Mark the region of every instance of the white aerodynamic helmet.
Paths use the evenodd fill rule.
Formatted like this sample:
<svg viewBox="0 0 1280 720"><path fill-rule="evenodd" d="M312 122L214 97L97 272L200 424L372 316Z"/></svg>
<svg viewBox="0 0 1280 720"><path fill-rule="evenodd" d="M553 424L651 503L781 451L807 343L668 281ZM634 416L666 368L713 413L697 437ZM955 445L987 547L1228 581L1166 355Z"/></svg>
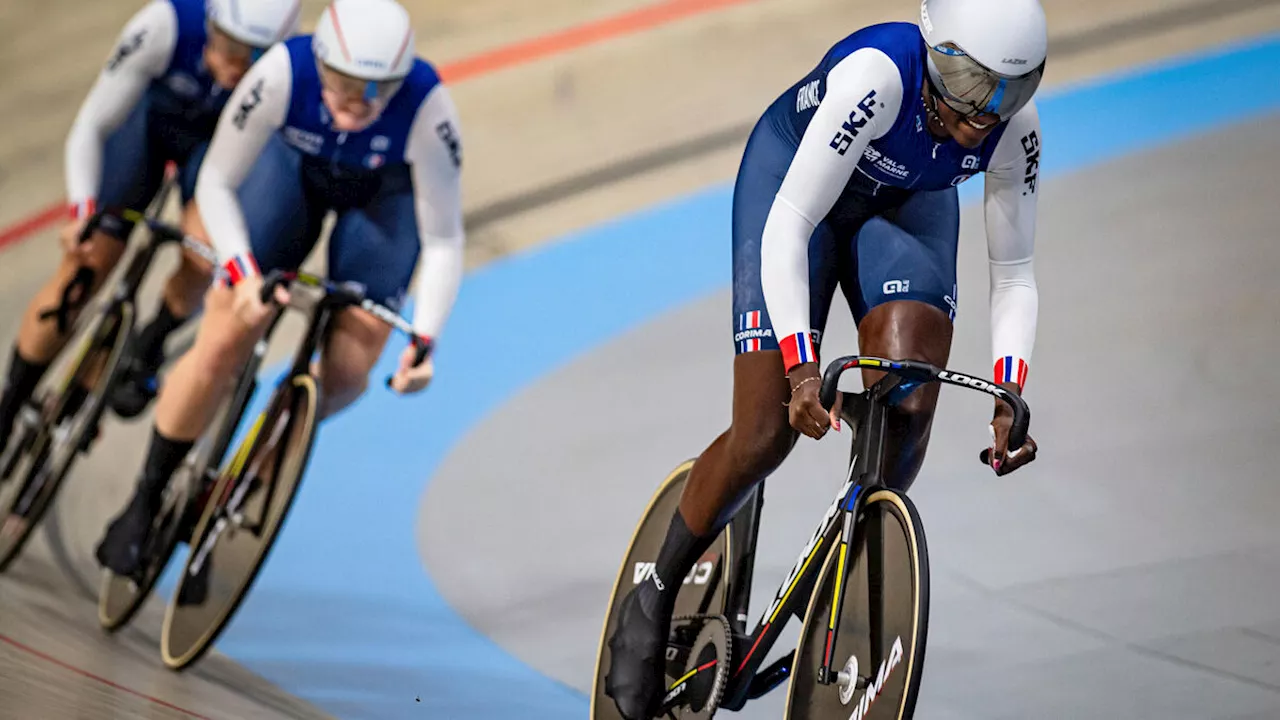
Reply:
<svg viewBox="0 0 1280 720"><path fill-rule="evenodd" d="M334 0L322 13L313 36L313 50L319 64L345 75L370 82L369 92L384 96L411 72L415 58L414 35L408 12L394 0Z"/></svg>
<svg viewBox="0 0 1280 720"><path fill-rule="evenodd" d="M212 25L233 39L260 51L288 38L298 32L301 0L206 0L206 17Z"/></svg>
<svg viewBox="0 0 1280 720"><path fill-rule="evenodd" d="M1048 44L1045 14L1039 0L921 0L920 30L928 49L928 71L931 84L943 101L963 116L992 113L1006 121L1031 100L1043 76Z"/></svg>

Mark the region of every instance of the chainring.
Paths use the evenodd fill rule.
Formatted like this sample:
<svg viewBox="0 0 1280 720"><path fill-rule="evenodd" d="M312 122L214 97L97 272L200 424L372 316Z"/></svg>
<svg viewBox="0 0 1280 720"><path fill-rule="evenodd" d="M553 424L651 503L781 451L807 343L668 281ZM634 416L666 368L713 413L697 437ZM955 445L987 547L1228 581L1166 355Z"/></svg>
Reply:
<svg viewBox="0 0 1280 720"><path fill-rule="evenodd" d="M706 720L712 717L717 709L727 686L731 670L731 628L725 617L717 616L686 616L673 619L673 623L690 622L700 623L701 627L689 650L682 675L668 679L668 691L664 697L660 717L670 714L682 720Z"/></svg>

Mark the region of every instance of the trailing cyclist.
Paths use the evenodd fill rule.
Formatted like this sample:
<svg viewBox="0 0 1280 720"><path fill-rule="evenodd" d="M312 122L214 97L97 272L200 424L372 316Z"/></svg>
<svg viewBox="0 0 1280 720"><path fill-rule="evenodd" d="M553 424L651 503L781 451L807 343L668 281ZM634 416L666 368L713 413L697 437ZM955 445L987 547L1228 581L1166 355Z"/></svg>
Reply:
<svg viewBox="0 0 1280 720"><path fill-rule="evenodd" d="M1025 384L1035 336L1038 296L1032 264L1041 138L1037 111L1031 100L1043 76L1047 44L1046 19L1038 0L923 0L919 24L889 23L865 27L833 45L814 69L770 104L753 130L740 165L733 200L734 393L731 425L696 460L650 577L622 601L616 633L609 639L612 662L605 689L626 719L650 718L661 701L664 651L679 582L733 514L745 493L782 463L801 434L820 440L839 419L839 405L829 413L820 403L818 349L836 287L841 287L858 327L860 354L917 359L942 367L948 362L956 304L956 262L960 217L956 186L978 173L985 173L985 215L991 289L990 305L995 382L1017 394ZM886 484L906 490L922 466L937 397L937 384L929 384L904 400L888 416ZM1035 459L1036 443L1006 448L1012 413L998 401L991 424L993 470L1003 475ZM864 370L864 384L871 385L882 373Z"/></svg>
<svg viewBox="0 0 1280 720"><path fill-rule="evenodd" d="M192 201L198 169L222 107L258 54L297 31L299 0L170 0L152 0L126 23L116 47L79 110L65 144L66 181L71 221L60 231L64 254L58 269L32 299L24 313L12 353L0 409L0 448L7 442L19 410L33 392L45 370L67 340L65 325L41 314L59 305L65 289L81 267L93 268L96 287L120 258L133 224L111 215L105 217L86 243L77 242L95 209L143 211L161 187L166 163L175 162L184 206L183 228L190 236L204 236ZM192 253L184 253L181 265L168 279L157 314L132 342L130 369L112 406L123 416L137 415L149 401L165 338L197 310L213 269Z"/></svg>
<svg viewBox="0 0 1280 720"><path fill-rule="evenodd" d="M407 12L393 0L336 0L323 11L313 35L297 37L271 48L246 75L221 116L196 187L197 202L223 266L226 282L215 283L204 299L204 315L193 347L177 361L158 396L152 440L132 499L110 525L96 553L100 562L119 575L132 575L140 565L139 551L167 481L213 418L220 401L274 312L261 298L264 272L299 268L317 242L326 212L337 213L328 248L328 275L332 281L361 283L369 298L393 308L401 308L410 280L417 273L413 329L430 345L438 335L454 303L462 277L464 237L460 195L461 137L455 105L432 65L414 54L414 35ZM354 307L335 316L321 354L322 416L332 415L359 398L392 330L382 321ZM406 347L391 387L402 394L420 391L433 379L432 360L414 366L414 347Z"/></svg>

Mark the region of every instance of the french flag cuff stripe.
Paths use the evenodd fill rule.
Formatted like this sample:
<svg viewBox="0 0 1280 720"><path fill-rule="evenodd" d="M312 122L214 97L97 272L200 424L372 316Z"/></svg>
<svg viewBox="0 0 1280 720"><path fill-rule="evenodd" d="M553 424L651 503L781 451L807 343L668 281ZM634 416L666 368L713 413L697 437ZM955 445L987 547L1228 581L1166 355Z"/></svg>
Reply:
<svg viewBox="0 0 1280 720"><path fill-rule="evenodd" d="M233 257L224 264L224 269L231 284L234 285L246 277L258 274L258 268L255 261L251 256L243 255L238 255Z"/></svg>
<svg viewBox="0 0 1280 720"><path fill-rule="evenodd" d="M1025 386L1029 368L1028 364L1024 359L1011 356L998 357L994 365L993 376L997 383L1015 382L1021 387Z"/></svg>
<svg viewBox="0 0 1280 720"><path fill-rule="evenodd" d="M811 337L808 333L797 333L783 339L780 344L780 348L783 354L786 370L807 362L816 361L817 357Z"/></svg>

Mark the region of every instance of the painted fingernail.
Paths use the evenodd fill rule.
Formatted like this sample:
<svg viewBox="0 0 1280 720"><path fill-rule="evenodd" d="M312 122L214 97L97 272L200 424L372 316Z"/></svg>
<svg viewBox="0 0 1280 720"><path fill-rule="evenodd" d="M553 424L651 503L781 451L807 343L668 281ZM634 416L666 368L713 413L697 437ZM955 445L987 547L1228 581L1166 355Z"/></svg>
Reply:
<svg viewBox="0 0 1280 720"><path fill-rule="evenodd" d="M994 469L998 471L1001 467L1002 465L1002 461L998 459L995 459L992 464Z"/></svg>

